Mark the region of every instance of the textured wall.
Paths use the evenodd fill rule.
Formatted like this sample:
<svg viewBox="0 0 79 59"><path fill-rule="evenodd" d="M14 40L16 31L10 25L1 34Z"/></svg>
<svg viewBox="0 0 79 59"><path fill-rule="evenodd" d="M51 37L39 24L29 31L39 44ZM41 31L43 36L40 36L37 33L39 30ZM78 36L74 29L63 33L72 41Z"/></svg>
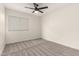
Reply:
<svg viewBox="0 0 79 59"><path fill-rule="evenodd" d="M41 37L40 33L41 33L40 25L41 27L40 22L41 22L40 17L35 16L28 14L16 11L8 9L6 9L6 42L8 43L12 43L22 41L33 39L40 38ZM20 17L23 17L28 18L28 30L26 31L8 31L8 15Z"/></svg>
<svg viewBox="0 0 79 59"><path fill-rule="evenodd" d="M0 56L4 48L5 44L5 9L3 5L1 3L0 6Z"/></svg>
<svg viewBox="0 0 79 59"><path fill-rule="evenodd" d="M45 39L56 42L61 44L66 45L73 48L79 49L79 4L71 4L71 5L64 7L53 12L49 13L48 14L43 16L42 21L43 21L42 24L42 37Z"/></svg>

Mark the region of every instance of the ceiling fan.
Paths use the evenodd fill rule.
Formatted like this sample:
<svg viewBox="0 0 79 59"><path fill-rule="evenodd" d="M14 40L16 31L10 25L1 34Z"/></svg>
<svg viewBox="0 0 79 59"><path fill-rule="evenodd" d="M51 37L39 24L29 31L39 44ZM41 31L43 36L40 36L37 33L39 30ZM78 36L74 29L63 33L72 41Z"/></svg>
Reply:
<svg viewBox="0 0 79 59"><path fill-rule="evenodd" d="M39 13L44 13L44 12L40 10L45 9L49 8L47 7L49 6L41 7L39 9L39 5L37 3L33 3L34 7L35 8L28 7L24 7L27 8L32 9L34 11L31 13L36 13L41 12Z"/></svg>

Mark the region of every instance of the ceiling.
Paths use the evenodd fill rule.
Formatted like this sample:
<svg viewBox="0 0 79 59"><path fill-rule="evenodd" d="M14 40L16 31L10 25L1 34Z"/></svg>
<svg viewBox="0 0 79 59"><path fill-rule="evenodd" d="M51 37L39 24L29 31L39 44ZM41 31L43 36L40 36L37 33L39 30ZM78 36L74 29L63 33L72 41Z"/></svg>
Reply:
<svg viewBox="0 0 79 59"><path fill-rule="evenodd" d="M53 12L54 11L67 5L69 4L65 3L37 3L39 4L39 8L40 7L48 6L48 9L41 10L45 13L37 13L39 14L32 13L33 10L25 8L26 6L29 7L34 7L32 3L4 3L4 5L6 8L18 11L27 13L39 16L41 16L51 11Z"/></svg>

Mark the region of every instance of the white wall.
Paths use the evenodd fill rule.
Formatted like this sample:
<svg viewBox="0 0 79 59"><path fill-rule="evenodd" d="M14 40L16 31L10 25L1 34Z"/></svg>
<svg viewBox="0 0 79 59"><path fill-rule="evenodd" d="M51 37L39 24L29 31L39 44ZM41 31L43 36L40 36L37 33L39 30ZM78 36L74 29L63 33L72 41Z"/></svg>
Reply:
<svg viewBox="0 0 79 59"><path fill-rule="evenodd" d="M48 13L48 14L43 16L42 21L43 21L42 24L43 25L42 28L42 35L43 39L44 39L58 43L71 47L77 49L79 49L79 4L72 4L70 5L65 7L50 13Z"/></svg>
<svg viewBox="0 0 79 59"><path fill-rule="evenodd" d="M40 32L41 34L40 24L40 20L41 22L40 17L35 16L28 14L17 11L12 10L8 9L6 9L6 40L7 44L10 43L12 43L22 41L33 39L40 38L41 37ZM8 15L17 16L18 17L22 17L29 18L29 26L28 31L8 31Z"/></svg>
<svg viewBox="0 0 79 59"><path fill-rule="evenodd" d="M4 48L5 44L5 9L3 5L1 3L0 6L0 56Z"/></svg>

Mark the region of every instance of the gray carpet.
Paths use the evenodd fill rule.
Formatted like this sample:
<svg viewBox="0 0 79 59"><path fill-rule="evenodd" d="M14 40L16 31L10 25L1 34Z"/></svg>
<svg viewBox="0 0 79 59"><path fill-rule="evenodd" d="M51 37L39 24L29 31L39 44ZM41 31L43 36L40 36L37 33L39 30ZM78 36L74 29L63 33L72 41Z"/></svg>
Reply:
<svg viewBox="0 0 79 59"><path fill-rule="evenodd" d="M7 46L5 47L3 52L2 55L3 56L79 56L79 50L76 50L62 45L52 42L46 40L40 39L34 39L36 40L32 40L21 42L16 43L12 44L5 45Z"/></svg>

